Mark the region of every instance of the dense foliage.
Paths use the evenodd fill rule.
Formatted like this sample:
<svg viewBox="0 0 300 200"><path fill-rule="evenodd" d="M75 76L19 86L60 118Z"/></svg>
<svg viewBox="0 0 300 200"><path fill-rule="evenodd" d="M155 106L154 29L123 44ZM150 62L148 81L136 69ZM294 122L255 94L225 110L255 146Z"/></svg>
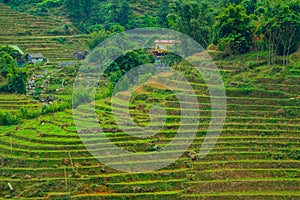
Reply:
<svg viewBox="0 0 300 200"><path fill-rule="evenodd" d="M215 34L214 39L214 43L219 45L219 49L225 50L231 54L239 54L243 53L248 52L252 45L252 39L254 35L254 24L252 24L251 18L247 15L246 10L241 4L237 5L231 4L223 10L216 18L216 23L214 26Z"/></svg>
<svg viewBox="0 0 300 200"><path fill-rule="evenodd" d="M211 43L212 39L212 28L214 21L214 10L208 2L188 1L174 1L170 6L170 13L167 18L169 27L192 37L204 47L206 47Z"/></svg>
<svg viewBox="0 0 300 200"><path fill-rule="evenodd" d="M65 101L60 103L58 103L54 102L51 106L45 105L37 109L32 109L24 107L21 107L20 110L13 112L5 111L1 111L0 109L0 125L6 125L4 126L10 125L14 125L19 123L25 120L37 118L37 117L51 113L59 112L63 111L72 107L72 101L69 99Z"/></svg>
<svg viewBox="0 0 300 200"><path fill-rule="evenodd" d="M0 50L0 91L4 92L15 93L23 94L26 93L26 84L28 76L27 71L27 70L22 68L18 68L16 61L17 58L18 60L21 56L21 54L17 51L10 47L1 47Z"/></svg>
<svg viewBox="0 0 300 200"><path fill-rule="evenodd" d="M69 18L78 29L86 33L90 33L91 40L87 43L91 49L104 39L115 33L130 29L141 27L162 27L174 29L190 36L206 48L213 43L217 45L220 50L225 51L228 55L245 53L254 50L265 50L269 52L269 63L274 63L276 55L282 55L286 57L298 49L300 41L300 0L294 0L288 1L278 0L274 1L268 0L236 0L206 1L194 0L187 1L181 0L155 0L150 2L144 1L139 2L131 0L127 1L109 0L28 0L24 1L16 0L2 0L17 9L40 15L46 15L51 13L55 10L62 15ZM288 64L287 57L283 64Z"/></svg>
<svg viewBox="0 0 300 200"><path fill-rule="evenodd" d="M259 27L258 34L262 34L264 38L265 45L265 49L269 50L269 61L274 63L275 55L281 55L285 56L283 64L287 64L287 56L297 50L299 46L300 40L300 6L299 1L293 1L284 4L282 3L277 3L273 5L266 4L266 8L260 7L257 12L258 17L262 24Z"/></svg>

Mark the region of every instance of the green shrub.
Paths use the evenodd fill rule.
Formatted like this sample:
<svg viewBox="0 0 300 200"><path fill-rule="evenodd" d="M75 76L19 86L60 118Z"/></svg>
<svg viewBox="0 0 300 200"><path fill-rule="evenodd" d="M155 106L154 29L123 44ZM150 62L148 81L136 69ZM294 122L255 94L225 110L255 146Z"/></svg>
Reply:
<svg viewBox="0 0 300 200"><path fill-rule="evenodd" d="M16 115L8 112L4 112L0 111L0 125L10 125L17 124L19 122Z"/></svg>

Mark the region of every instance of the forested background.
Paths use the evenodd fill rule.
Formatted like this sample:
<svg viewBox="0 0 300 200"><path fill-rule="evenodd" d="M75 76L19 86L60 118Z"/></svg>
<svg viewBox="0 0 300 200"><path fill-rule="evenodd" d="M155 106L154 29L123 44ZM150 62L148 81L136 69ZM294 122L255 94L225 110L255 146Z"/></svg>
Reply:
<svg viewBox="0 0 300 200"><path fill-rule="evenodd" d="M208 1L192 0L188 1L178 0L130 1L107 0L109 1L87 0L4 0L4 2L21 11L25 11L36 15L47 16L51 15L62 16L69 18L77 29L83 33L91 33L95 38L95 32L98 35L108 35L115 32L119 32L129 29L144 27L160 27L171 28L186 34L192 37L206 48L211 44L218 45L218 49L226 51L230 54L239 54L247 52L254 49L259 50L263 49L271 52L270 59L271 63L273 54L287 55L297 50L300 39L300 0L232 0Z"/></svg>

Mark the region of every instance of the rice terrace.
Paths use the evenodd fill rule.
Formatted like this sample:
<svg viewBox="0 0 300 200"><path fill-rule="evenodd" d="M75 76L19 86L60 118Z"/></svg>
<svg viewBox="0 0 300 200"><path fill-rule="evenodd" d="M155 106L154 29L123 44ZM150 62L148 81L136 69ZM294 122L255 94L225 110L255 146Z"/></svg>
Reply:
<svg viewBox="0 0 300 200"><path fill-rule="evenodd" d="M156 0L152 1L114 0L0 0L0 199L201 199L300 199L300 0L265 0Z"/></svg>

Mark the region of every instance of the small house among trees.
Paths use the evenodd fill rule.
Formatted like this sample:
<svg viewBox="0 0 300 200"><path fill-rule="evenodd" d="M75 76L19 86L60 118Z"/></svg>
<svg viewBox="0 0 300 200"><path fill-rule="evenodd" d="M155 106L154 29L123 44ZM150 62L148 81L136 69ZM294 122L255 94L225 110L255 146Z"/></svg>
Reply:
<svg viewBox="0 0 300 200"><path fill-rule="evenodd" d="M32 63L43 62L45 59L43 55L39 53L37 54L29 54L25 55L25 59L28 63Z"/></svg>

